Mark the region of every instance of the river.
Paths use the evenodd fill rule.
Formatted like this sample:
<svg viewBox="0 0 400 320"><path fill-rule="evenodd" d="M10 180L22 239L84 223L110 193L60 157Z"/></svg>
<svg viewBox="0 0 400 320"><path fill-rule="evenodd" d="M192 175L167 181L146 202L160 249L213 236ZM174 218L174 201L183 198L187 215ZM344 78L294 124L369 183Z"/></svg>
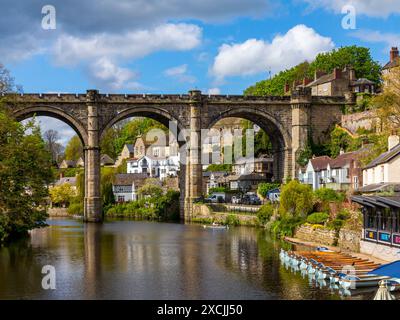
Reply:
<svg viewBox="0 0 400 320"><path fill-rule="evenodd" d="M192 225L124 220L109 220L102 224L84 224L80 221L72 219L50 219L47 227L31 231L30 237L0 248L0 299L370 299L375 292L362 294L351 297L340 295L338 291L325 287L321 288L314 282L302 277L299 273L295 274L281 265L278 254L281 247L289 249L292 245L271 238L264 230L245 227L234 227L227 230L206 229L199 225ZM44 290L41 285L43 276L42 267L46 265L54 266L56 273L56 290Z"/></svg>

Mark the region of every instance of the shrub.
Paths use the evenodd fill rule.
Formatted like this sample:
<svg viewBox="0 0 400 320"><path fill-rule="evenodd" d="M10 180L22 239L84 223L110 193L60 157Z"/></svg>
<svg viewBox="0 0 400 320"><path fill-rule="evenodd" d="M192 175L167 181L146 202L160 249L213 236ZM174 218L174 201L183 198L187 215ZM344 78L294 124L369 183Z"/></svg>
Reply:
<svg viewBox="0 0 400 320"><path fill-rule="evenodd" d="M315 197L317 201L326 202L343 202L345 199L345 194L341 193L329 188L321 188L319 189L314 191L314 197Z"/></svg>
<svg viewBox="0 0 400 320"><path fill-rule="evenodd" d="M258 210L257 215L258 220L260 225L265 225L271 218L274 213L274 207L272 204L266 203L268 204L265 204Z"/></svg>
<svg viewBox="0 0 400 320"><path fill-rule="evenodd" d="M263 197L264 198L266 197L268 192L272 190L280 187L280 184L278 183L260 183L258 186L257 193Z"/></svg>
<svg viewBox="0 0 400 320"><path fill-rule="evenodd" d="M225 224L227 225L231 225L236 226L240 225L240 221L238 217L237 216L233 214L229 214L226 218L225 220Z"/></svg>
<svg viewBox="0 0 400 320"><path fill-rule="evenodd" d="M328 220L329 216L330 215L324 212L315 212L307 217L307 222L311 224L323 224Z"/></svg>
<svg viewBox="0 0 400 320"><path fill-rule="evenodd" d="M81 202L74 202L70 204L67 211L68 211L68 214L73 215L82 215L84 210L83 205Z"/></svg>
<svg viewBox="0 0 400 320"><path fill-rule="evenodd" d="M280 199L280 212L282 216L296 217L296 216L305 218L313 209L313 204L312 197L313 193L311 187L307 185L300 184L297 180L293 180L286 184L282 188Z"/></svg>
<svg viewBox="0 0 400 320"><path fill-rule="evenodd" d="M272 234L280 238L283 238L287 236L289 237L293 236L294 232L296 228L297 227L304 223L304 219L300 217L284 217L272 223L271 228L271 230Z"/></svg>

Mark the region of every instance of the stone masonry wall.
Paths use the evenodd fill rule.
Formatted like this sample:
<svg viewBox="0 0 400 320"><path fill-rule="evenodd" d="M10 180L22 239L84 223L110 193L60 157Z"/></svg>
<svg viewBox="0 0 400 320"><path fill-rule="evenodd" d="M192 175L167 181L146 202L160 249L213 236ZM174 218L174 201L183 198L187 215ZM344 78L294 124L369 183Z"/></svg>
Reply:
<svg viewBox="0 0 400 320"><path fill-rule="evenodd" d="M193 219L207 219L212 218L214 222L220 223L224 223L228 215L232 213L226 212L227 213L219 212L213 212L211 208L206 205L202 204L196 204L193 208ZM252 226L258 226L258 220L256 215L252 215L238 214L234 214L239 220L241 225Z"/></svg>
<svg viewBox="0 0 400 320"><path fill-rule="evenodd" d="M314 228L311 226L301 226L296 230L295 237L304 241L320 243L322 245L326 245L331 246L335 245L336 236L336 232L333 230L329 230L325 228ZM345 229L341 229L339 233L338 241L337 242L337 246L346 251L360 252L361 232L354 231Z"/></svg>
<svg viewBox="0 0 400 320"><path fill-rule="evenodd" d="M69 216L68 211L67 213L67 208L48 208L48 210L47 211L50 217L65 217Z"/></svg>
<svg viewBox="0 0 400 320"><path fill-rule="evenodd" d="M322 228L315 228L315 229L311 226L301 226L296 230L295 237L309 242L313 242L320 243L324 245L328 245L330 246L334 245L335 236L335 232L331 230L329 230Z"/></svg>

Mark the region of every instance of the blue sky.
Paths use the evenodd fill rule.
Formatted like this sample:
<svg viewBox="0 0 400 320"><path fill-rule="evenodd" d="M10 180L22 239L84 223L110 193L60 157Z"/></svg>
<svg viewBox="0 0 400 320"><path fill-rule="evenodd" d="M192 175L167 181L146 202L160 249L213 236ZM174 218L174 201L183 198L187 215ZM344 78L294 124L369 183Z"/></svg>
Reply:
<svg viewBox="0 0 400 320"><path fill-rule="evenodd" d="M2 0L2 20L0 24L0 60L11 72L17 83L22 85L25 92L83 92L94 87L102 92L141 93L185 93L194 87L206 93L239 94L250 85L267 77L270 69L272 74L306 60L312 60L318 53L342 46L355 44L369 47L375 60L383 64L388 61L390 46L400 46L400 35L397 31L400 20L400 0L293 0L285 1L251 0L172 0L168 1L148 0L110 0L99 2L94 0L44 1ZM43 17L42 7L47 4L53 5L56 13L56 30L44 30L41 25ZM355 11L356 29L346 29L342 28L342 9L349 3ZM57 127L61 125L55 120L46 124ZM59 127L60 131L67 132L65 127Z"/></svg>

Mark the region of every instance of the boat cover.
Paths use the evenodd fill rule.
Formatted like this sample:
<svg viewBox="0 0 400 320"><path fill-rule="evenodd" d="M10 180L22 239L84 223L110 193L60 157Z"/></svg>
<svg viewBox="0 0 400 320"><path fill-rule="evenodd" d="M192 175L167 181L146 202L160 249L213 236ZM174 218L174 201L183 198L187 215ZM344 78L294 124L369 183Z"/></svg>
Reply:
<svg viewBox="0 0 400 320"><path fill-rule="evenodd" d="M368 274L372 274L376 275L387 276L394 278L400 278L400 260L387 264L383 265L369 272Z"/></svg>

